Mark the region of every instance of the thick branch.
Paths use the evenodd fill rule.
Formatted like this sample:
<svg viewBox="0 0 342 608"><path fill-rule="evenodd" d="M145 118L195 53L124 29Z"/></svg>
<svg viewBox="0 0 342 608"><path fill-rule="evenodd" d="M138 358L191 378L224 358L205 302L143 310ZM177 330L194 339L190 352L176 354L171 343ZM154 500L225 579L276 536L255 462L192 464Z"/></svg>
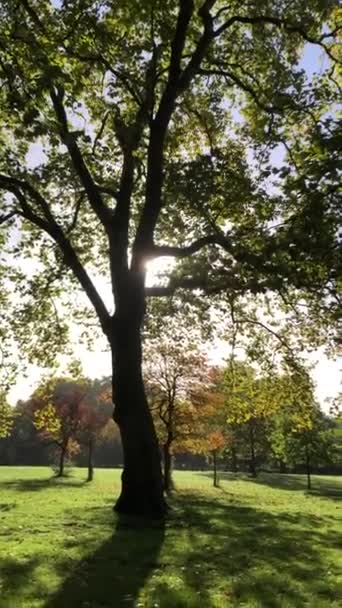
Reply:
<svg viewBox="0 0 342 608"><path fill-rule="evenodd" d="M11 176L0 174L0 187L2 185L17 196L16 192L18 189L26 193L36 202L43 213L46 219L49 224L54 225L56 222L49 205L43 196L26 180L15 178ZM14 187L15 191L12 191Z"/></svg>
<svg viewBox="0 0 342 608"><path fill-rule="evenodd" d="M146 201L138 228L134 250L134 258L140 257L146 247L151 245L153 233L161 207L161 200L163 173L163 152L165 137L178 93L178 85L181 72L181 61L188 27L193 11L193 0L180 0L180 6L175 33L171 46L171 55L168 80L155 117L151 125L150 138L148 150L146 186ZM134 265L139 265L140 260L134 260Z"/></svg>
<svg viewBox="0 0 342 608"><path fill-rule="evenodd" d="M178 277L180 278L171 279L168 285L164 286L146 287L145 290L145 295L148 297L168 297L173 295L177 289L198 290L204 291L207 294L214 294L230 289L241 289L241 283L234 277L227 277L226 279L215 282L208 281L208 279L200 277Z"/></svg>
<svg viewBox="0 0 342 608"><path fill-rule="evenodd" d="M79 259L71 243L55 220L52 215L49 221L37 215L18 186L14 182L13 178L6 178L6 176L0 176L0 187L10 192L16 197L21 208L20 215L48 234L59 246L63 254L64 260L67 265L72 271L87 295L97 314L103 331L107 336L109 328L110 316L100 296L90 278L86 270ZM44 201L44 205L49 205L39 193L39 197ZM36 194L38 193L33 189Z"/></svg>
<svg viewBox="0 0 342 608"><path fill-rule="evenodd" d="M57 119L59 124L61 140L66 146L68 150L75 170L87 194L89 202L93 210L107 231L110 229L112 214L111 210L107 207L103 200L99 190L96 185L85 163L81 152L77 144L76 138L75 134L69 131L67 117L63 102L64 92L61 87L58 88L52 87L50 91L51 98Z"/></svg>
<svg viewBox="0 0 342 608"><path fill-rule="evenodd" d="M230 252L231 248L231 244L228 238L218 234L213 234L202 237L185 247L176 247L164 245L153 247L151 254L151 258L164 257L168 256L172 257L181 258L188 257L199 251L209 245L219 245Z"/></svg>

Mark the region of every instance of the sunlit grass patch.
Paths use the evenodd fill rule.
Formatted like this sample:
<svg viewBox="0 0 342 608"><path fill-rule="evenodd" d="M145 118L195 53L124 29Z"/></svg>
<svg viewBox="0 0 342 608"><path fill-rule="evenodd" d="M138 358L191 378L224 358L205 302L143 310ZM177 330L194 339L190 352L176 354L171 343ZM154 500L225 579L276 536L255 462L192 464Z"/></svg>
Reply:
<svg viewBox="0 0 342 608"><path fill-rule="evenodd" d="M65 479L55 480L47 468L0 468L0 474L0 608L113 608L124 606L155 608L217 608L239 606L266 608L337 607L342 599L338 590L340 557L339 536L341 529L339 496L342 484L337 478L313 478L313 494L306 493L305 479L300 476L261 475L258 480L226 474L221 475L220 488L214 490L209 473L175 472L176 491L166 525L117 518L111 508L120 486L120 470L98 470L93 484L84 484L85 470L78 469Z"/></svg>

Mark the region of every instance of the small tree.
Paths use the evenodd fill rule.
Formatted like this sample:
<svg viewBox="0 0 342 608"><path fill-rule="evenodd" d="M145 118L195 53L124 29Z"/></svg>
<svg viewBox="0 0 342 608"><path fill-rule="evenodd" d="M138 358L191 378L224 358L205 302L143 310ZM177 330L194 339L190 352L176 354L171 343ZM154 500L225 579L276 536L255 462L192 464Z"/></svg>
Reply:
<svg viewBox="0 0 342 608"><path fill-rule="evenodd" d="M47 382L43 383L32 396L30 403L33 416L33 420L37 430L41 431L41 436L44 440L57 447L59 454L59 464L57 476L63 476L64 472L65 456L76 453L79 449L78 434L81 429L84 410L84 401L89 388L88 382L79 383L72 380L60 378L50 378Z"/></svg>
<svg viewBox="0 0 342 608"><path fill-rule="evenodd" d="M258 376L255 370L247 364L237 361L232 361L225 372L224 382L227 422L231 431L235 436L239 443L247 447L250 473L253 477L257 477L257 467L258 453L264 453L268 442L267 437L269 420L279 408L278 394L275 390L275 378L271 376Z"/></svg>
<svg viewBox="0 0 342 608"><path fill-rule="evenodd" d="M270 442L273 453L279 462L295 466L299 464L304 465L306 473L308 491L312 486L311 475L313 463L331 462L333 442L332 427L331 421L324 415L314 397L314 386L306 370L298 368L295 372L285 374L279 377L276 381L281 406L272 421L272 426L270 434Z"/></svg>
<svg viewBox="0 0 342 608"><path fill-rule="evenodd" d="M112 436L106 427L114 425L112 418L112 404L111 399L108 393L108 387L106 382L95 381L90 384L80 407L80 424L77 436L79 442L87 447L88 453L87 463L88 469L87 481L89 482L93 480L94 473L93 456L95 444L98 439Z"/></svg>
<svg viewBox="0 0 342 608"><path fill-rule="evenodd" d="M207 384L198 388L200 389L197 393L192 395L192 401L196 406L197 419L191 429L189 435L183 444L189 452L204 454L211 457L213 468L213 483L214 487L219 487L218 466L218 458L227 444L227 429L224 394L222 390L222 373L215 367L209 369Z"/></svg>
<svg viewBox="0 0 342 608"><path fill-rule="evenodd" d="M199 392L199 386L208 382L208 367L206 359L199 349L190 344L171 339L162 343L155 341L151 341L145 352L145 360L144 375L158 437L162 448L164 468L164 488L167 493L171 492L173 486L172 477L172 457L176 445L180 446L182 442L196 424L197 410L190 397Z"/></svg>

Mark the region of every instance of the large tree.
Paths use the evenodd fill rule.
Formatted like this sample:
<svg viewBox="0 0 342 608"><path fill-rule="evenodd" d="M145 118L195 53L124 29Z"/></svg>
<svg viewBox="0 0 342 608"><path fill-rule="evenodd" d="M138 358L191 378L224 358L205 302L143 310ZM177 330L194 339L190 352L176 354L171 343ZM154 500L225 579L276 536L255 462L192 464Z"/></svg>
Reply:
<svg viewBox="0 0 342 608"><path fill-rule="evenodd" d="M12 264L10 276L2 280L14 302L13 326L23 354L51 361L67 342L64 311L78 319L83 299L68 296L77 286L86 294L112 352L114 416L120 428L124 454L122 492L116 505L117 511L162 514L165 508L158 444L146 398L141 370L141 332L148 296L167 296L181 289L210 294L223 290L236 296L272 289L286 294L291 285L315 304L318 315L326 297L335 298L337 162L333 149L336 126L332 108L337 88L335 64L338 58L334 43L338 14L337 3L330 0L288 1L158 0L59 0L3 0L0 9L0 152L1 224L7 232L7 254L0 259L0 265ZM299 63L304 44L314 44L329 57L327 71L309 83ZM169 279L162 284L146 287L146 263L161 256L173 256L177 262L171 269ZM272 149L287 149L287 169L272 179ZM107 304L99 286L105 276L112 286ZM7 283L10 277L19 287L20 305ZM19 255L32 258L31 264L17 262Z"/></svg>

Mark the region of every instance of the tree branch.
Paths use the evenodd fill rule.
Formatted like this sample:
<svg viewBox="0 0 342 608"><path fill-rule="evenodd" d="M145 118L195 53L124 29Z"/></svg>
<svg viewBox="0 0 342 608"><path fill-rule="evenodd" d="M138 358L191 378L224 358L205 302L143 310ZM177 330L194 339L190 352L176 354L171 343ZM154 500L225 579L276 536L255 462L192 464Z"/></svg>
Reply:
<svg viewBox="0 0 342 608"><path fill-rule="evenodd" d="M61 250L66 264L72 271L87 295L97 314L104 333L108 336L110 320L110 316L104 303L91 280L85 268L79 259L71 243L61 228L54 219L51 213L49 220L43 218L36 214L24 195L19 186L22 180L17 180L0 175L0 187L10 192L16 197L21 208L20 215L47 233L59 246ZM38 200L44 200L44 206L49 206L45 200L33 187L27 188L27 183L23 182L23 186L30 193L32 192L38 196Z"/></svg>
<svg viewBox="0 0 342 608"><path fill-rule="evenodd" d="M259 108L268 113L273 114L274 112L278 112L283 111L284 108L273 106L268 106L263 103L260 99L257 92L248 84L244 82L235 74L225 69L207 69L201 68L199 71L200 74L207 76L221 76L225 78L229 78L233 82L241 89L243 90L251 96Z"/></svg>
<svg viewBox="0 0 342 608"><path fill-rule="evenodd" d="M286 340L277 332L272 329L271 328L260 321L256 320L245 317L243 318L235 319L235 323L240 324L246 323L250 325L255 325L262 328L263 329L272 335L292 354L293 354L293 350Z"/></svg>
<svg viewBox="0 0 342 608"><path fill-rule="evenodd" d="M242 286L241 282L235 277L228 277L223 280L215 282L210 282L207 278L199 277L178 277L170 280L169 285L163 286L145 287L145 295L148 297L168 297L173 295L177 289L200 290L208 294L215 294L230 289L241 290ZM245 286L246 291L249 286Z"/></svg>
<svg viewBox="0 0 342 608"><path fill-rule="evenodd" d="M176 247L164 245L154 246L151 252L151 258L155 258L167 256L178 258L188 257L199 251L209 245L219 245L226 250L231 251L231 244L228 238L219 234L213 234L202 237L185 247Z"/></svg>
<svg viewBox="0 0 342 608"><path fill-rule="evenodd" d="M86 192L90 204L93 210L105 228L107 232L111 230L112 214L111 209L107 207L102 198L100 192L95 183L85 163L81 152L77 144L76 138L75 134L69 131L67 117L63 102L64 94L64 89L61 87L55 87L51 86L50 94L57 120L58 120L61 140L66 146L68 150L75 170Z"/></svg>
<svg viewBox="0 0 342 608"><path fill-rule="evenodd" d="M14 210L16 209L13 210L2 216L0 216L0 225L1 225L5 223L13 217L18 214L18 210Z"/></svg>
<svg viewBox="0 0 342 608"><path fill-rule="evenodd" d="M48 223L52 224L53 226L56 222L49 205L43 196L26 180L15 178L11 176L0 174L0 187L2 185L17 196L16 192L18 189L25 192L30 195L33 200L37 203L39 207L42 211ZM12 190L13 187L15 191Z"/></svg>
<svg viewBox="0 0 342 608"><path fill-rule="evenodd" d="M158 110L151 125L147 164L146 195L146 200L139 224L133 249L133 267L139 267L143 261L147 249L151 247L154 231L162 205L163 161L163 153L165 137L178 95L188 86L203 58L205 52L212 38L213 31L210 10L216 0L206 0L199 11L204 25L204 31L188 64L182 72L181 64L188 28L194 9L193 0L179 0L180 5L174 37L171 46L171 54L167 84L162 95Z"/></svg>
<svg viewBox="0 0 342 608"><path fill-rule="evenodd" d="M285 19L283 19L266 15L262 15L251 17L236 15L229 19L214 31L214 38L218 37L226 30L236 23L253 25L262 24L260 25L267 24L273 25L279 28L283 28L290 32L299 34L304 40L312 44L318 45L322 47L328 55L333 62L341 63L338 59L334 57L330 50L323 41L327 38L333 36L338 32L340 28L338 28L328 33L323 34L317 38L312 37L304 30L302 26L293 23Z"/></svg>

